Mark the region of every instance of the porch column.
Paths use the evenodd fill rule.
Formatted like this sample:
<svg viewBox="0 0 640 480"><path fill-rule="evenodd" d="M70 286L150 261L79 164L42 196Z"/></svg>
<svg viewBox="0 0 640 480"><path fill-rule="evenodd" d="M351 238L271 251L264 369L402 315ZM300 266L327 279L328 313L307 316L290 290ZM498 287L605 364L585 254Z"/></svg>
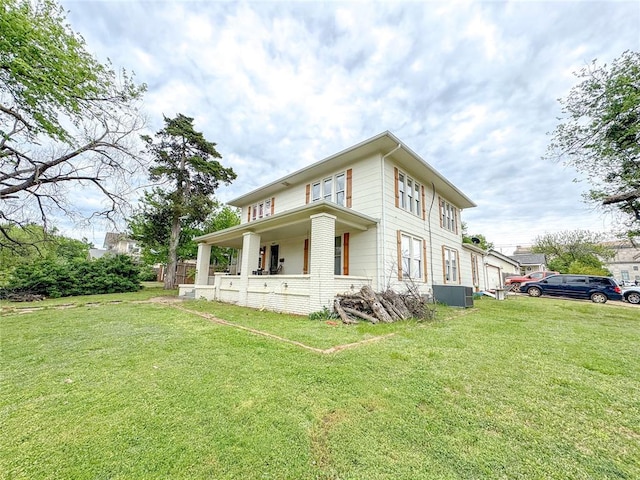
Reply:
<svg viewBox="0 0 640 480"><path fill-rule="evenodd" d="M249 276L251 272L258 269L258 263L261 236L250 231L243 234L243 243L240 269L239 294L238 304L245 306L248 305L247 293L249 285Z"/></svg>
<svg viewBox="0 0 640 480"><path fill-rule="evenodd" d="M334 287L334 275L335 223L336 217L325 213L310 216L311 222L311 237L309 253L310 299L309 311L313 312L321 310L323 306L331 307L335 294Z"/></svg>
<svg viewBox="0 0 640 480"><path fill-rule="evenodd" d="M211 244L199 243L198 247L195 284L198 285L207 285L208 281L211 250Z"/></svg>

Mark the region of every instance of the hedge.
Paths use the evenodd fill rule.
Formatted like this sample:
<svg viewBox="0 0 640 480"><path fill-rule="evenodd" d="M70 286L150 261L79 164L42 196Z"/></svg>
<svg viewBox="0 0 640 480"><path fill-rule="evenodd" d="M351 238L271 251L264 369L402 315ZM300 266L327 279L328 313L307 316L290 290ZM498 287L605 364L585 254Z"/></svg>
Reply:
<svg viewBox="0 0 640 480"><path fill-rule="evenodd" d="M139 268L134 264L129 256L123 255L111 255L93 260L83 260L65 261L44 259L18 268L14 271L8 283L8 287L0 290L0 298L10 298L26 294L55 298L69 296L109 293L118 293L136 291L141 288L139 277Z"/></svg>

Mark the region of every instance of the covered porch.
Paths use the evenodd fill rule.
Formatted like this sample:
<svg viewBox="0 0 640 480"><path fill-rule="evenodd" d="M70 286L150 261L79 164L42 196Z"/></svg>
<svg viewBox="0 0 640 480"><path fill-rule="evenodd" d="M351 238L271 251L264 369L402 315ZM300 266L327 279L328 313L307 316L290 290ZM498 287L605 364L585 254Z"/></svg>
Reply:
<svg viewBox="0 0 640 480"><path fill-rule="evenodd" d="M202 236L194 239L199 243L195 285L179 285L180 295L219 301L257 308L304 315L331 306L336 294L359 290L364 284L376 288L377 268L377 220L329 202L321 201L268 217ZM235 269L228 273L209 276L209 265L212 246L229 247L238 250L238 262Z"/></svg>

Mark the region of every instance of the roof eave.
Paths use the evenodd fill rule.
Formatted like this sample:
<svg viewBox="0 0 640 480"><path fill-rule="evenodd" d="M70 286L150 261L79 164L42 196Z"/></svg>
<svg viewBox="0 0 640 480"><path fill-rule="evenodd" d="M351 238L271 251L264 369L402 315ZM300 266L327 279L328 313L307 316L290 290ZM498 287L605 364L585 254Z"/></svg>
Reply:
<svg viewBox="0 0 640 480"><path fill-rule="evenodd" d="M377 143L381 143L378 149L381 153L387 148L389 152L399 145L410 158L422 165L433 175L440 185L444 187L449 195L447 197L459 207L463 209L476 207L477 205L442 175L432 166L389 131L385 131L377 135L287 175L227 202L230 206L241 207L270 195L289 186L313 178L312 172L327 163L364 149L368 146L372 147ZM452 193L457 198L449 198ZM399 153L391 156L399 156Z"/></svg>

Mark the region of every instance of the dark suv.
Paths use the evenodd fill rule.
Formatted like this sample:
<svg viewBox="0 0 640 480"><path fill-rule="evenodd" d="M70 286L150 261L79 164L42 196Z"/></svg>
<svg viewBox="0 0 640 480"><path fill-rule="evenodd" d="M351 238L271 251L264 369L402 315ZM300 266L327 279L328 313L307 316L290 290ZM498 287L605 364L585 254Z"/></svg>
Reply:
<svg viewBox="0 0 640 480"><path fill-rule="evenodd" d="M543 295L548 295L589 299L596 303L604 303L608 300L622 300L621 289L614 279L608 277L585 275L563 274L549 276L539 281L525 283L520 286L521 292L527 293L531 296L536 297Z"/></svg>

